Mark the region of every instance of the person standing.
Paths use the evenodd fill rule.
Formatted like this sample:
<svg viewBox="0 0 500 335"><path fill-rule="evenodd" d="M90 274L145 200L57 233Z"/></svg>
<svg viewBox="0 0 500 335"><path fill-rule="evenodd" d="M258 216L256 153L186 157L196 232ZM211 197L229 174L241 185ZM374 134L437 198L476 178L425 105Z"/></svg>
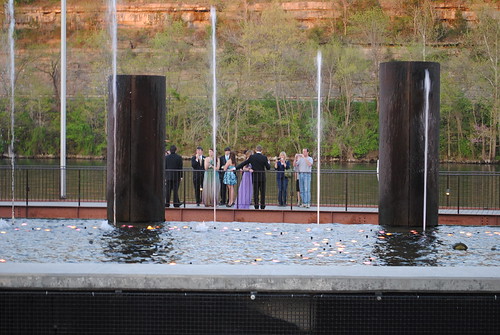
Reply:
<svg viewBox="0 0 500 335"><path fill-rule="evenodd" d="M176 153L177 148L174 144L170 148L170 154L166 155L165 160L165 168L166 172L165 176L166 184L166 199L165 206L168 207L170 206L170 198L173 191L173 207L180 207L181 203L179 199L178 191L183 174L182 170L183 166L182 157Z"/></svg>
<svg viewBox="0 0 500 335"><path fill-rule="evenodd" d="M302 205L301 200L300 192L299 177L298 168L296 164L297 161L301 158L302 154L297 153L294 158L293 167L294 167L293 178L295 182L295 186L297 194L297 206L301 207L300 206Z"/></svg>
<svg viewBox="0 0 500 335"><path fill-rule="evenodd" d="M201 199L201 195L204 177L204 170L205 172L204 163L203 149L201 146L197 146L195 155L191 159L191 165L193 169L193 184L195 193L196 205L200 207Z"/></svg>
<svg viewBox="0 0 500 335"><path fill-rule="evenodd" d="M234 152L230 152L229 158L226 163L223 169L225 170L223 182L227 186L228 190L228 200L227 207L231 207L234 206L235 202L234 192L234 188L237 182L237 178L235 173L236 157Z"/></svg>
<svg viewBox="0 0 500 335"><path fill-rule="evenodd" d="M243 170L242 175L241 182L239 186L237 198L237 209L249 209L250 207L253 191L252 173L253 171L251 164L246 165L241 169ZM245 154L247 160L253 153L253 150L247 150Z"/></svg>
<svg viewBox="0 0 500 335"><path fill-rule="evenodd" d="M300 191L302 202L302 207L310 208L311 194L311 176L313 161L312 157L309 156L309 151L307 148L303 148L301 157L295 163L298 169L299 175L299 181Z"/></svg>
<svg viewBox="0 0 500 335"><path fill-rule="evenodd" d="M289 160L288 160L285 152L281 152L278 159L275 164L275 170L277 171L276 175L278 188L278 201L280 207L286 206L287 193L287 189L289 180L285 173L285 170L291 170L291 165Z"/></svg>
<svg viewBox="0 0 500 335"><path fill-rule="evenodd" d="M220 186L221 187L220 192L220 196L221 198L219 204L220 205L222 206L227 204L227 192L228 190L226 184L223 183L225 173L224 171L224 167L228 160L231 151L230 147L227 147L224 149L225 153L224 155L220 156L219 160L220 164L219 170Z"/></svg>
<svg viewBox="0 0 500 335"><path fill-rule="evenodd" d="M219 197L220 186L219 183L220 183L219 176L217 176L219 168L219 160L214 157L214 153L213 149L209 149L209 156L205 158L204 163L205 172L203 184L202 201L206 207L210 207L215 206Z"/></svg>
<svg viewBox="0 0 500 335"><path fill-rule="evenodd" d="M262 154L262 148L259 144L256 148L256 152L243 162L236 166L236 170L241 169L245 166L251 164L253 171L252 177L253 181L253 185L254 205L255 209L259 209L259 194L260 196L260 209L265 209L266 178L265 174L265 170L270 170L270 164L266 156Z"/></svg>

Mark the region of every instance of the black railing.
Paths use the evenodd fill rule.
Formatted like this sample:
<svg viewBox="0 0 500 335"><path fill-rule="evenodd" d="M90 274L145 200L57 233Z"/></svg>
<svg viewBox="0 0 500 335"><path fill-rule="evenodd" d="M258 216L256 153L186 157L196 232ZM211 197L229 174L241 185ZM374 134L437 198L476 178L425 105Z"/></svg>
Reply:
<svg viewBox="0 0 500 335"><path fill-rule="evenodd" d="M33 202L59 201L72 202L106 202L106 167L66 167L66 192L65 197L61 199L60 186L61 168L52 166L16 166L14 172L14 198L12 194L12 171L10 166L0 166L0 201L9 202L13 200L24 202L28 205ZM467 209L492 210L500 209L500 172L441 172L439 176L439 204L441 209L449 209L458 212ZM320 174L320 206L327 207L348 211L354 207L376 208L378 204L378 184L376 170L322 170ZM184 206L196 203L192 169L184 169L179 189L179 195ZM266 171L266 205L273 206L278 204L277 170ZM297 208L298 202L295 173L288 182L286 207ZM311 205L315 207L318 203L317 194L317 174L314 170L311 175ZM237 171L237 183L235 187L235 199L241 182L241 171ZM259 172L253 172L253 177L257 176Z"/></svg>

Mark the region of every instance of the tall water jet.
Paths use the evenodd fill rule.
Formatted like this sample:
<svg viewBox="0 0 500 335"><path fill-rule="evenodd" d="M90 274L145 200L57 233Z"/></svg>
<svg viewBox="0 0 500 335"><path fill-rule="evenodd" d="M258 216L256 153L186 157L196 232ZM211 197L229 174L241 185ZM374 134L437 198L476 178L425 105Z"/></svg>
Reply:
<svg viewBox="0 0 500 335"><path fill-rule="evenodd" d="M214 6L212 6L210 11L211 21L211 40L212 48L211 52L212 80L212 144L214 153L215 165L216 167L217 157L216 139L217 123L217 89L216 66L216 10ZM214 189L214 193L213 197L214 201L214 209L213 213L214 223L216 222L216 207L218 202L217 195L217 191L215 186ZM217 185L216 181L217 181L218 176L216 172L213 175L213 185Z"/></svg>
<svg viewBox="0 0 500 335"><path fill-rule="evenodd" d="M424 88L424 104L425 126L425 132L424 136L425 140L424 147L424 181L423 190L424 194L423 199L423 231L427 230L426 229L427 207L427 195L428 173L428 166L429 132L429 98L431 85L429 73L428 69L425 69Z"/></svg>
<svg viewBox="0 0 500 335"><path fill-rule="evenodd" d="M12 202L12 218L14 221L15 215L15 152L14 148L15 138L15 118L14 114L15 110L15 46L14 35L15 27L14 4L14 0L9 0L6 14L9 25L8 33L9 47L9 69L8 69L10 81L10 115L11 119L10 132L10 141L9 152L11 159L11 180Z"/></svg>
<svg viewBox="0 0 500 335"><path fill-rule="evenodd" d="M112 67L111 88L110 92L112 97L111 106L111 112L113 116L113 128L117 130L117 11L116 0L109 0L108 13L110 27L111 49L112 53L111 57ZM113 218L112 222L116 225L116 200L117 168L116 163L117 159L116 155L116 151L113 151L113 166L111 167L113 170ZM113 132L113 136L112 140L115 148L117 145L117 139L116 132Z"/></svg>
<svg viewBox="0 0 500 335"><path fill-rule="evenodd" d="M61 63L60 76L60 115L61 119L60 140L60 196L62 199L66 198L66 0L61 0L61 58L60 65Z"/></svg>
<svg viewBox="0 0 500 335"><path fill-rule="evenodd" d="M157 223L165 221L165 195L164 180L165 164L164 160L165 142L166 84L165 76L127 75L118 75L115 82L112 76L109 77L108 86L109 93L108 104L107 200L107 219L116 225L120 223ZM114 88L116 82L116 95L112 92ZM116 101L116 111L113 105Z"/></svg>
<svg viewBox="0 0 500 335"><path fill-rule="evenodd" d="M321 223L320 222L320 182L320 171L321 149L321 75L322 59L322 55L320 50L318 50L317 57L317 155L318 159L317 164L317 224Z"/></svg>
<svg viewBox="0 0 500 335"><path fill-rule="evenodd" d="M440 67L439 63L427 62L389 62L380 64L380 104L379 127L379 224L391 226L424 227L438 225L438 182L439 160L439 139Z"/></svg>

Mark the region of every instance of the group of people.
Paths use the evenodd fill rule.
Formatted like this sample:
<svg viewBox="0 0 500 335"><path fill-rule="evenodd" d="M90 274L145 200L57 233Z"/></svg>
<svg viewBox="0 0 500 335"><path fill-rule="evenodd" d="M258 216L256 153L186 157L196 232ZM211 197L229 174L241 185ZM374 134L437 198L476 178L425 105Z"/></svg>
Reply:
<svg viewBox="0 0 500 335"><path fill-rule="evenodd" d="M209 156L204 156L202 147L198 146L195 153L191 159L191 165L193 169L193 183L197 207L203 204L207 207L212 207L216 205L231 207L236 206L241 209L246 209L250 208L252 196L255 209L266 209L266 170L270 170L271 166L269 160L263 153L262 147L258 145L254 151L248 149L245 153L246 158L242 163L237 164L236 155L228 146L224 150L224 155L215 158L213 149L209 149ZM309 150L305 147L300 154L296 154L293 163L289 161L285 152L281 152L274 166L278 185L278 200L279 206L286 206L287 192L289 180L295 176L297 192L298 204L309 209L311 197L310 193L311 175L313 160L309 155ZM173 193L173 205L178 208L181 204L178 194L179 183L182 178L182 157L176 153L177 149L173 144L165 158L166 180L166 207L170 205L171 194ZM237 194L235 189L238 181L236 170L242 170L242 175Z"/></svg>

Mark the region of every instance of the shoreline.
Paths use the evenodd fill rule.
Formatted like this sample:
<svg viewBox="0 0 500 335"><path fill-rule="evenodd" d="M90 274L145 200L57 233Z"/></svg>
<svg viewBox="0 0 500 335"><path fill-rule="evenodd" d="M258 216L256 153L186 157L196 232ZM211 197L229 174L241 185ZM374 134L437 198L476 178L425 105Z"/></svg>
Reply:
<svg viewBox="0 0 500 335"><path fill-rule="evenodd" d="M338 158L332 157L322 158L322 162L333 163L341 163L364 164L376 164L378 159L358 159L342 160ZM443 159L438 162L441 164L457 164L480 165L496 165L500 164L500 161L494 161L490 162L478 160L457 160ZM67 159L77 160L98 161L106 161L106 156L91 156L69 155ZM23 159L30 160L28 159L43 160L56 160L60 158L59 156L51 155L36 155L34 156L17 156L16 159ZM3 154L0 156L0 160L10 160L10 156ZM192 156L182 156L182 160L190 160ZM268 158L272 161L276 160L278 158L276 156L272 156Z"/></svg>

